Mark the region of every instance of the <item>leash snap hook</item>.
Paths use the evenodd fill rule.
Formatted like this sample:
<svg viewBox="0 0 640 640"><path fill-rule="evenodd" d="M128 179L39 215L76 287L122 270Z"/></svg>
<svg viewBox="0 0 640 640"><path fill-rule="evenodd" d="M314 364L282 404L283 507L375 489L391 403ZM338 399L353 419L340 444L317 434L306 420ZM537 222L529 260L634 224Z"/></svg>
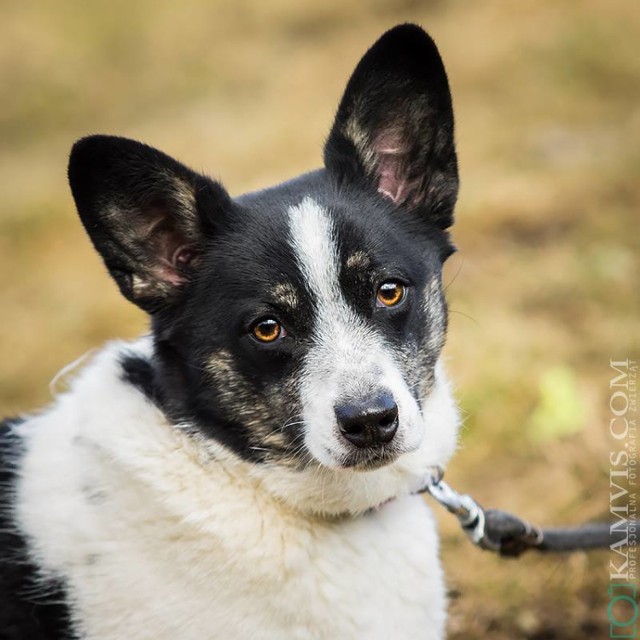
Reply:
<svg viewBox="0 0 640 640"><path fill-rule="evenodd" d="M475 545L488 550L500 551L500 542L496 542L487 535L487 524L484 510L472 497L466 494L460 494L451 488L443 479L443 472L439 467L431 481L425 489L451 513L456 516L462 528L470 539Z"/></svg>
<svg viewBox="0 0 640 640"><path fill-rule="evenodd" d="M480 505L468 495L461 496L468 504L470 512L473 516L466 525L460 520L463 529L473 544L486 550L499 552L501 548L500 542L492 539L487 533L487 525L485 513Z"/></svg>
<svg viewBox="0 0 640 640"><path fill-rule="evenodd" d="M620 545L629 544L624 531L615 531L615 524L603 523L589 523L578 527L554 529L542 529L510 513L495 509L483 509L470 495L457 493L443 479L444 471L439 467L433 467L417 493L427 492L457 518L462 528L470 540L478 547L498 553L501 557L518 557L528 550L533 549L546 552L553 551L562 552L593 549L606 549L614 543ZM633 521L635 525L640 527L640 521Z"/></svg>

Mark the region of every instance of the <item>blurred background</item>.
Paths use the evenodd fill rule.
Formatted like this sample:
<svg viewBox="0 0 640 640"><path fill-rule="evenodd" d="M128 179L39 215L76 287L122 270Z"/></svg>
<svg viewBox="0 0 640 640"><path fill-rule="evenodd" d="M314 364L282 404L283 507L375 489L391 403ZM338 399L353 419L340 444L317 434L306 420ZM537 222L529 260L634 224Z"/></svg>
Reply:
<svg viewBox="0 0 640 640"><path fill-rule="evenodd" d="M462 185L454 236L459 251L447 265L446 280L452 318L446 355L465 419L461 448L448 473L448 480L486 505L505 508L541 524L562 524L607 517L609 456L607 408L610 358L638 358L640 154L640 5L612 0L460 1L374 0L367 2L270 0L152 2L135 0L41 2L3 0L0 11L0 416L34 409L51 400L47 384L64 365L111 337L132 337L146 330L145 316L119 296L77 221L65 176L68 151L75 138L91 133L112 133L143 140L224 181L232 194L265 186L318 166L323 142L348 76L365 49L386 29L402 21L417 21L435 37L448 70L454 99ZM537 639L607 637L608 552L505 561L472 548L446 513L441 517L444 561L451 593L450 638Z"/></svg>

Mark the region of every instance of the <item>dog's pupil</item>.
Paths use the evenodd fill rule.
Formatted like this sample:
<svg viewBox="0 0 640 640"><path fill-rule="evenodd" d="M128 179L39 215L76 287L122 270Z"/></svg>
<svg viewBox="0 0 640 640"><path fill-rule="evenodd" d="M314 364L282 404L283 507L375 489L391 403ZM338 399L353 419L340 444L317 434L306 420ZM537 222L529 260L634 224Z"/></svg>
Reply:
<svg viewBox="0 0 640 640"><path fill-rule="evenodd" d="M254 329L254 334L259 339L263 341L272 341L276 339L280 332L280 327L277 321L273 319L266 319L257 324Z"/></svg>
<svg viewBox="0 0 640 640"><path fill-rule="evenodd" d="M392 304L398 301L402 295L403 286L398 283L392 282L382 284L379 290L379 295L383 301L387 303Z"/></svg>

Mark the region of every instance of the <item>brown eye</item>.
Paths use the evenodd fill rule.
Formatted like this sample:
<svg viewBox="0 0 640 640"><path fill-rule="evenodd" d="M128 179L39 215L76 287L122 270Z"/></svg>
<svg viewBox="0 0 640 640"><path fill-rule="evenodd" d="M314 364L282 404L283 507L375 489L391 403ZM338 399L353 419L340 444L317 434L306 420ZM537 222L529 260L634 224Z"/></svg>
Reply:
<svg viewBox="0 0 640 640"><path fill-rule="evenodd" d="M281 326L279 322L273 318L265 318L253 324L251 331L252 335L259 341L265 343L271 343L286 335L285 329Z"/></svg>
<svg viewBox="0 0 640 640"><path fill-rule="evenodd" d="M380 286L377 293L377 307L394 307L401 303L404 299L406 290L405 285L397 281L388 281L383 283Z"/></svg>

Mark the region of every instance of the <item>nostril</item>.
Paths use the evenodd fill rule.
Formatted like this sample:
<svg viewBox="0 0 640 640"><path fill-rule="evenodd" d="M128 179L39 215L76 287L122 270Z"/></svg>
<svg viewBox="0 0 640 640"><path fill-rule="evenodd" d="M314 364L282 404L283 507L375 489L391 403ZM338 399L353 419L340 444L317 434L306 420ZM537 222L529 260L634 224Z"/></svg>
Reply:
<svg viewBox="0 0 640 640"><path fill-rule="evenodd" d="M398 409L394 402L393 408L388 410L382 415L380 417L378 421L376 437L378 444L389 444L394 437L398 427Z"/></svg>
<svg viewBox="0 0 640 640"><path fill-rule="evenodd" d="M385 414L379 421L379 425L384 428L391 426L395 421L397 417L397 410L394 412L390 411Z"/></svg>
<svg viewBox="0 0 640 640"><path fill-rule="evenodd" d="M349 424L350 423L346 423L341 428L344 434L355 435L363 432L367 429L364 424L357 422Z"/></svg>

